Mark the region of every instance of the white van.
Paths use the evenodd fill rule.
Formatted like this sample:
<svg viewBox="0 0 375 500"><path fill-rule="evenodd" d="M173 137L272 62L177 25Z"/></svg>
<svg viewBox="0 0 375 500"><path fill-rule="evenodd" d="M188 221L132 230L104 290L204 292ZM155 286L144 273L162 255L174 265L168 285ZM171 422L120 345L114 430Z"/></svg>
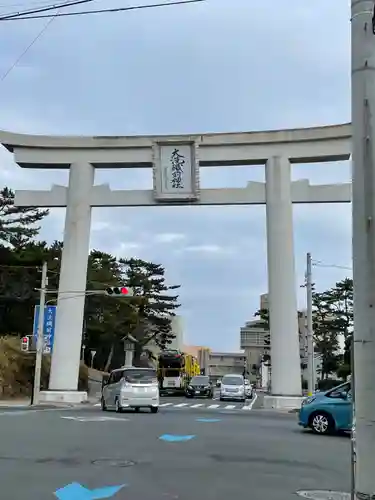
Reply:
<svg viewBox="0 0 375 500"><path fill-rule="evenodd" d="M221 382L220 393L220 401L229 400L238 400L244 402L246 401L245 384L244 378L242 375L234 374L228 374L223 377Z"/></svg>
<svg viewBox="0 0 375 500"><path fill-rule="evenodd" d="M159 390L156 370L151 368L145 368L130 367L117 369L112 371L108 379L103 376L102 388L101 405L102 411L111 410L118 412L128 408L134 408L137 412L141 408L149 408L152 413L157 413L159 408Z"/></svg>

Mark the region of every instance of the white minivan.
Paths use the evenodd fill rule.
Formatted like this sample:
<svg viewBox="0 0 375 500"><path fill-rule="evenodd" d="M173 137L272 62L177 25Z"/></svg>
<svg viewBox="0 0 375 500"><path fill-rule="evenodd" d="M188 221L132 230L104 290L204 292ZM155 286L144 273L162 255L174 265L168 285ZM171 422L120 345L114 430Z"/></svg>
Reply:
<svg viewBox="0 0 375 500"><path fill-rule="evenodd" d="M228 374L223 377L221 382L220 393L220 401L229 400L238 400L242 402L246 401L245 385L245 381L243 375L233 374Z"/></svg>
<svg viewBox="0 0 375 500"><path fill-rule="evenodd" d="M103 411L110 410L116 410L116 412L122 412L122 410L132 408L137 411L141 408L149 408L152 413L157 413L159 408L159 389L156 370L151 368L147 368L127 367L113 370L110 374L108 379L103 377L101 401L101 407Z"/></svg>

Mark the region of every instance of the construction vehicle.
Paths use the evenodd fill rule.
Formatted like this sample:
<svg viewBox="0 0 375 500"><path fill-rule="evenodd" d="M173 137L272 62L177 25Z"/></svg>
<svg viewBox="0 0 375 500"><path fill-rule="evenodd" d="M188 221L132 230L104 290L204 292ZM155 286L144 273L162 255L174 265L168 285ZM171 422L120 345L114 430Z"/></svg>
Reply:
<svg viewBox="0 0 375 500"><path fill-rule="evenodd" d="M158 357L158 364L157 369L160 392L162 394L173 394L184 393L187 385L188 385L192 377L200 374L200 368L196 358L190 354L186 354L178 350L169 349L161 352Z"/></svg>

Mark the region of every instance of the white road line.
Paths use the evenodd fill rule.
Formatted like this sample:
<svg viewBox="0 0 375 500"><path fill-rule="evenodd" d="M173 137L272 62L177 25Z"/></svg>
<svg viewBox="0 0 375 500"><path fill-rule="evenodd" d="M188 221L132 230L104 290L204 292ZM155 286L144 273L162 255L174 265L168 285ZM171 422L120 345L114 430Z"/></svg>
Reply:
<svg viewBox="0 0 375 500"><path fill-rule="evenodd" d="M236 408L236 405L228 405L223 409L226 409L227 410Z"/></svg>
<svg viewBox="0 0 375 500"><path fill-rule="evenodd" d="M217 404L212 404L214 405L210 405L206 408L211 409L219 408L221 406Z"/></svg>
<svg viewBox="0 0 375 500"><path fill-rule="evenodd" d="M204 406L202 403L200 404L196 404L189 406L192 408L196 408Z"/></svg>
<svg viewBox="0 0 375 500"><path fill-rule="evenodd" d="M177 407L183 407L188 406L188 403L181 403L173 406Z"/></svg>
<svg viewBox="0 0 375 500"><path fill-rule="evenodd" d="M243 407L243 409L250 410L252 410L254 404L258 397L256 393L255 393L253 398L250 404L246 406Z"/></svg>
<svg viewBox="0 0 375 500"><path fill-rule="evenodd" d="M159 404L159 407L165 407L170 406L173 404L171 403L162 403L164 404Z"/></svg>

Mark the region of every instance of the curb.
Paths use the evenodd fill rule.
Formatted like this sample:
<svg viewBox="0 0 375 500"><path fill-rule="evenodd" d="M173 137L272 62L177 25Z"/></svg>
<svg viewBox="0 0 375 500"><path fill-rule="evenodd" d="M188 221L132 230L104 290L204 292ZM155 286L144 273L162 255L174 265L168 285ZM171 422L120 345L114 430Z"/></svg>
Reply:
<svg viewBox="0 0 375 500"><path fill-rule="evenodd" d="M268 408L260 407L262 408L257 408L253 410L261 410L270 413L287 415L290 414L297 414L299 410L297 409L290 409L272 408Z"/></svg>

